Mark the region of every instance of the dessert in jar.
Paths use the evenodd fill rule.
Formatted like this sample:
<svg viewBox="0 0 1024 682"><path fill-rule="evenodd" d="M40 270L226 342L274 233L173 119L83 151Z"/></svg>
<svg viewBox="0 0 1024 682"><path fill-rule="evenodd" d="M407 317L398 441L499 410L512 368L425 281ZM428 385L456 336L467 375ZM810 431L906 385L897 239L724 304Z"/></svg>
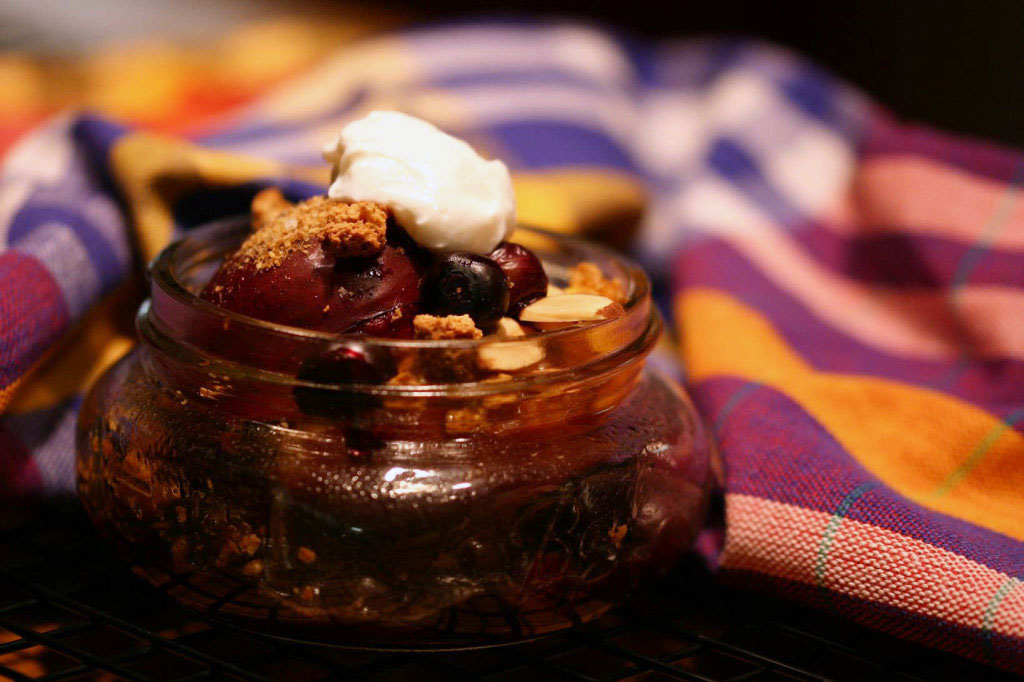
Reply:
<svg viewBox="0 0 1024 682"><path fill-rule="evenodd" d="M680 389L644 366L662 328L641 269L604 248L516 226L509 171L426 123L395 112L376 112L347 126L324 153L335 169L327 195L295 201L271 187L254 196L251 214L199 228L165 250L151 265L151 296L138 312L139 346L96 383L82 406L77 442L80 497L97 528L123 551L139 573L185 603L269 632L344 645L392 647L456 647L498 643L543 634L592 619L665 572L690 545L702 521L709 479L709 443L691 405Z"/></svg>

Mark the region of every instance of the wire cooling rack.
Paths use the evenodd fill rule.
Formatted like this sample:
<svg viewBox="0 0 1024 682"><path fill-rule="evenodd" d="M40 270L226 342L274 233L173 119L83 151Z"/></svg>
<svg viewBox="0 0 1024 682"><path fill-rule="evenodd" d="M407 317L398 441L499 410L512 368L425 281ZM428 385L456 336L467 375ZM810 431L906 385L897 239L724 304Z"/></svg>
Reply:
<svg viewBox="0 0 1024 682"><path fill-rule="evenodd" d="M485 680L498 682L560 680L658 682L672 680L737 681L816 680L998 680L1011 678L969 662L872 633L821 614L717 588L697 560L684 561L678 572L614 613L579 629L513 646L457 652L416 653L372 652L299 644L233 628L210 615L183 611L159 590L142 583L97 540L76 504L66 501L34 509L0 513L0 677L15 680L125 680L182 682L207 679L304 681L309 680Z"/></svg>

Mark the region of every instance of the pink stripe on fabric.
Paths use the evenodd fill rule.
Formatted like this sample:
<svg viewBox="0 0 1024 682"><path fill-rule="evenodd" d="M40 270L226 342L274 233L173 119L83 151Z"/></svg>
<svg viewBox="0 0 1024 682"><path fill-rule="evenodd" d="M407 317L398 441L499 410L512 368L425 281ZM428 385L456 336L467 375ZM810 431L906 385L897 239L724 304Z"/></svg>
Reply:
<svg viewBox="0 0 1024 682"><path fill-rule="evenodd" d="M962 319L954 314L949 294L944 291L909 291L900 288L870 287L843 277L817 261L783 230L766 220L744 198L732 191L719 188L716 199L744 203L724 210L744 218L742 222L721 222L706 230L726 241L782 290L801 303L824 322L867 345L895 355L930 360L951 360L960 356L966 346L976 355L1024 359L1024 290L984 285L966 285L956 291L956 306L961 315L972 320L969 339L964 337Z"/></svg>
<svg viewBox="0 0 1024 682"><path fill-rule="evenodd" d="M727 494L726 499L727 536L721 559L722 568L750 571L822 587L842 594L979 629L988 629L1007 636L1024 638L1024 589L1014 589L1005 594L992 614L993 597L1011 577L951 552L883 528L750 495Z"/></svg>
<svg viewBox="0 0 1024 682"><path fill-rule="evenodd" d="M896 229L904 233L933 235L960 240L972 244L985 237L991 249L1024 249L1024 195L1004 207L1009 191L1021 194L1020 189L921 157L902 156L897 157L878 157L867 160L860 166L854 183L851 200L859 232ZM986 233L994 216L1003 210L1002 227L990 235Z"/></svg>

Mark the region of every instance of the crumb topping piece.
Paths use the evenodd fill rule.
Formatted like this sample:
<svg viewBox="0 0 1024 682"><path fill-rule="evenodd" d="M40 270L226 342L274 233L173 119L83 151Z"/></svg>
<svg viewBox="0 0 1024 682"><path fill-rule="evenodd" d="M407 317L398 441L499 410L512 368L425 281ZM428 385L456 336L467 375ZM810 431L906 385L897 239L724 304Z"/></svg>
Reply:
<svg viewBox="0 0 1024 682"><path fill-rule="evenodd" d="M273 219L284 211L293 207L292 203L286 199L281 190L275 187L271 187L260 191L254 197L251 203L251 225L253 231L257 231L270 224Z"/></svg>
<svg viewBox="0 0 1024 682"><path fill-rule="evenodd" d="M433 315L422 314L415 316L413 322L415 339L437 340L478 339L484 334L475 326L472 318L468 315L433 316Z"/></svg>
<svg viewBox="0 0 1024 682"><path fill-rule="evenodd" d="M278 212L264 225L250 235L231 259L235 265L252 264L257 271L278 266L293 252L305 245L319 240L323 242L324 250L336 258L368 257L379 253L385 245L387 216L385 208L372 202L347 203L322 197L312 198Z"/></svg>
<svg viewBox="0 0 1024 682"><path fill-rule="evenodd" d="M602 296L620 304L625 303L626 299L625 288L619 280L607 277L596 264L584 261L573 267L570 273L569 285L565 292L569 294L590 294Z"/></svg>

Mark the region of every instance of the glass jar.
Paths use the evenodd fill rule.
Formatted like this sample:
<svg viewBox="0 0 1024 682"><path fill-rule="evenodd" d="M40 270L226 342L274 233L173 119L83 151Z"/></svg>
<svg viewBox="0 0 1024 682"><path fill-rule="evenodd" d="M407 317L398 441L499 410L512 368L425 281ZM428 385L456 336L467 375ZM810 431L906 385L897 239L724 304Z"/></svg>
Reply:
<svg viewBox="0 0 1024 682"><path fill-rule="evenodd" d="M275 325L225 311L196 297L221 259L244 239L248 221L237 219L206 226L167 248L151 265L151 295L137 315L140 344L93 387L81 409L77 443L79 496L98 530L117 544L140 573L190 607L232 618L260 630L301 639L384 648L477 646L535 636L593 619L625 598L632 589L663 574L691 544L703 519L709 483L709 442L691 404L678 387L645 368L645 359L662 331L646 277L636 265L600 247L525 229L515 236L542 258L554 284L562 284L572 264L590 260L628 285L626 314L613 320L509 341L412 341L347 337ZM354 351L381 369L380 379L332 379L329 359ZM419 381L403 380L415 366L421 369Z"/></svg>

